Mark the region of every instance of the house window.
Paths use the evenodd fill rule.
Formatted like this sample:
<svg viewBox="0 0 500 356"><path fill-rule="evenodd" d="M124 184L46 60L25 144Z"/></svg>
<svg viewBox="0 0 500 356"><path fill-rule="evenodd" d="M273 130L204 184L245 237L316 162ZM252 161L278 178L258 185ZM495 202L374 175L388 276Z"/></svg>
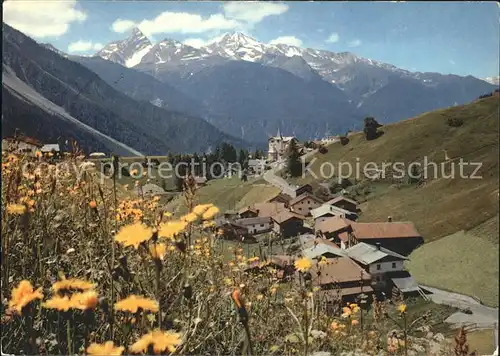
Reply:
<svg viewBox="0 0 500 356"><path fill-rule="evenodd" d="M393 269L396 268L396 262L394 262L393 261L392 266Z"/></svg>
<svg viewBox="0 0 500 356"><path fill-rule="evenodd" d="M377 270L380 270L381 269L381 265L379 264L376 265Z"/></svg>
<svg viewBox="0 0 500 356"><path fill-rule="evenodd" d="M264 224L259 225L262 227L264 227Z"/></svg>

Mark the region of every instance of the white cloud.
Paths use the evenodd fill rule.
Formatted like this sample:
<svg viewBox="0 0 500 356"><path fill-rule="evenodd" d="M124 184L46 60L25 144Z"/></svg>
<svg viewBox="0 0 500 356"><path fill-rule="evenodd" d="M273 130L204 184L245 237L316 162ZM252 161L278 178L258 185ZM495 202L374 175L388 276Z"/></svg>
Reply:
<svg viewBox="0 0 500 356"><path fill-rule="evenodd" d="M111 26L112 30L115 32L119 33L123 33L128 31L132 29L132 28L137 25L132 21L128 20L116 19Z"/></svg>
<svg viewBox="0 0 500 356"><path fill-rule="evenodd" d="M130 30L134 27L138 27L145 35L150 36L159 33L173 33L196 34L212 31L223 31L247 29L267 17L282 14L288 10L288 5L280 3L268 2L226 2L222 8L223 12L204 17L196 13L178 12L172 12L166 11L151 19L145 19L137 22L125 19L118 19L110 26L114 32L122 33Z"/></svg>
<svg viewBox="0 0 500 356"><path fill-rule="evenodd" d="M281 36L277 38L270 41L269 44L283 44L300 47L302 45L302 41L298 38L294 36Z"/></svg>
<svg viewBox="0 0 500 356"><path fill-rule="evenodd" d="M288 5L282 3L266 2L248 2L233 1L227 2L223 5L224 14L229 18L253 24L260 22L266 17L276 15L280 15L284 13L289 9Z"/></svg>
<svg viewBox="0 0 500 356"><path fill-rule="evenodd" d="M103 44L99 43L94 43L91 41L78 40L80 41L73 42L68 45L68 51L72 53L79 52L86 52L91 50L95 50L97 51L103 48Z"/></svg>
<svg viewBox="0 0 500 356"><path fill-rule="evenodd" d="M226 18L223 14L216 14L205 18L198 14L194 14L182 12L164 12L152 19L145 19L138 23L128 20L119 19L114 22L111 27L116 32L122 33L127 31L136 26L146 35L149 36L159 33L202 33L207 31L226 30L232 30L241 26L236 20Z"/></svg>
<svg viewBox="0 0 500 356"><path fill-rule="evenodd" d="M362 44L361 40L357 39L356 39L354 40L353 40L349 42L348 43L348 47L352 47L352 48L360 46Z"/></svg>
<svg viewBox="0 0 500 356"><path fill-rule="evenodd" d="M102 43L94 43L93 45L93 49L97 51L101 50L104 46Z"/></svg>
<svg viewBox="0 0 500 356"><path fill-rule="evenodd" d="M55 37L65 34L69 29L70 25L75 22L84 22L87 18L87 14L77 8L77 0L51 1L45 1L41 0L33 1L28 1L8 0L3 3L3 18L4 22L29 36L38 38Z"/></svg>
<svg viewBox="0 0 500 356"><path fill-rule="evenodd" d="M329 43L335 43L339 41L339 34L337 33L333 33L327 38L326 42Z"/></svg>

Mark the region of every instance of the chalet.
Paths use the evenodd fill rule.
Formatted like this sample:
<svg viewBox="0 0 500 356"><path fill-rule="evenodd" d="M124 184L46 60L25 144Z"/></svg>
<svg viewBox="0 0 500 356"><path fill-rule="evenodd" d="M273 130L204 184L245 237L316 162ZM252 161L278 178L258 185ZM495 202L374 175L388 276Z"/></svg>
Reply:
<svg viewBox="0 0 500 356"><path fill-rule="evenodd" d="M375 246L378 242L383 247L387 249L407 257L413 250L422 245L424 241L422 236L416 229L413 223L408 222L355 223L351 223L351 231L346 233L347 237L347 248L360 242L364 242Z"/></svg>
<svg viewBox="0 0 500 356"><path fill-rule="evenodd" d="M303 256L313 260L319 260L323 257L329 259L341 257L346 256L345 251L341 249L333 243L329 241L325 240L315 240L311 246L307 247L302 250L302 254Z"/></svg>
<svg viewBox="0 0 500 356"><path fill-rule="evenodd" d="M44 144L40 149L41 152L45 154L50 153L56 155L60 154L60 148L59 144Z"/></svg>
<svg viewBox="0 0 500 356"><path fill-rule="evenodd" d="M339 208L355 213L358 212L358 203L355 201L351 199L347 198L343 196L338 196L330 200L325 203L326 204Z"/></svg>
<svg viewBox="0 0 500 356"><path fill-rule="evenodd" d="M404 267L404 263L408 258L378 245L375 246L361 242L345 250L346 255L355 261L369 273L372 277L372 288L379 290L385 290L390 280L391 273L405 271Z"/></svg>
<svg viewBox="0 0 500 356"><path fill-rule="evenodd" d="M218 219L214 222L216 222L216 227L222 231L222 234L225 239L236 240L241 241L249 235L248 230L245 226L240 225L232 221L225 219Z"/></svg>
<svg viewBox="0 0 500 356"><path fill-rule="evenodd" d="M248 218L244 218L233 221L237 224L246 228L250 234L257 234L267 232L271 230L272 226L272 221L270 217L252 217Z"/></svg>
<svg viewBox="0 0 500 356"><path fill-rule="evenodd" d="M257 203L240 209L239 213L241 218L256 217L270 217L280 212L281 211L286 210L284 203L272 202L268 202L266 203Z"/></svg>
<svg viewBox="0 0 500 356"><path fill-rule="evenodd" d="M278 130L277 135L269 138L268 141L268 158L267 156L268 161L280 161L284 159L288 150L288 148L293 141L297 144L297 139L293 136L282 136L279 129Z"/></svg>
<svg viewBox="0 0 500 356"><path fill-rule="evenodd" d="M287 194L280 192L280 193L271 199L270 198L269 202L273 202L285 204L283 205L288 208L288 206L291 199L292 201L292 197Z"/></svg>
<svg viewBox="0 0 500 356"><path fill-rule="evenodd" d="M285 238L299 235L303 228L304 216L289 211L283 210L277 214L272 216L273 226L272 230L280 235Z"/></svg>
<svg viewBox="0 0 500 356"><path fill-rule="evenodd" d="M240 218L246 218L257 217L258 215L258 211L252 207L250 206L248 206L243 208L238 211L238 214Z"/></svg>
<svg viewBox="0 0 500 356"><path fill-rule="evenodd" d="M319 222L323 221L329 218L334 217L346 218L353 221L357 220L358 216L357 213L350 211L331 205L325 203L317 208L311 210L311 214L314 220L315 224Z"/></svg>
<svg viewBox="0 0 500 356"><path fill-rule="evenodd" d="M262 159L249 159L248 162L248 170L250 174L260 175L264 173L266 164L266 161Z"/></svg>
<svg viewBox="0 0 500 356"><path fill-rule="evenodd" d="M315 225L315 231L317 235L325 239L330 240L339 245L343 248L347 247L342 245L344 239L347 244L347 233L351 231L351 224L353 221L345 218L335 217L331 217L317 222Z"/></svg>
<svg viewBox="0 0 500 356"><path fill-rule="evenodd" d="M15 153L34 157L36 152L40 150L43 146L43 144L37 140L33 138L24 136L18 136L16 137L7 137L2 140L2 148Z"/></svg>
<svg viewBox="0 0 500 356"><path fill-rule="evenodd" d="M348 257L344 256L325 260L327 264L313 264L310 271L313 285L320 287L319 296L321 303L331 304L341 300L344 302L349 301L355 301L358 296L363 293L368 295L373 293L373 289L371 285L371 276L361 267L355 262Z"/></svg>
<svg viewBox="0 0 500 356"><path fill-rule="evenodd" d="M301 186L300 186L295 189L295 196L297 197L305 193L309 193L312 194L313 190L311 185L309 184L305 184Z"/></svg>
<svg viewBox="0 0 500 356"><path fill-rule="evenodd" d="M312 209L319 207L323 202L318 198L311 194L307 192L293 199L289 203L289 208L294 212L301 214L305 216L310 215Z"/></svg>

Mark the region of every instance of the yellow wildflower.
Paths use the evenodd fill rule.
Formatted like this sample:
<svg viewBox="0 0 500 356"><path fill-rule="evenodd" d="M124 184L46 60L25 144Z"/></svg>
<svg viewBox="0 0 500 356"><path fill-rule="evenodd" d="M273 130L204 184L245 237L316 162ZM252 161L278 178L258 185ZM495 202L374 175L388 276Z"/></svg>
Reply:
<svg viewBox="0 0 500 356"><path fill-rule="evenodd" d="M197 215L201 215L207 211L205 210L207 210L213 206L213 204L201 204L196 206L195 206L192 211L193 213Z"/></svg>
<svg viewBox="0 0 500 356"><path fill-rule="evenodd" d="M149 240L152 236L153 230L150 228L138 222L133 224L122 227L115 237L115 241L119 242L124 246L134 246L136 250L141 243Z"/></svg>
<svg viewBox="0 0 500 356"><path fill-rule="evenodd" d="M172 216L172 213L168 212L164 212L164 216L167 217L167 218Z"/></svg>
<svg viewBox="0 0 500 356"><path fill-rule="evenodd" d="M308 258L302 258L297 260L296 260L294 264L296 269L301 272L307 272L312 266L312 261Z"/></svg>
<svg viewBox="0 0 500 356"><path fill-rule="evenodd" d="M53 297L42 304L42 307L49 309L56 309L60 311L68 311L72 306L72 304L69 297L67 296L62 297L60 296L55 296Z"/></svg>
<svg viewBox="0 0 500 356"><path fill-rule="evenodd" d="M194 213L190 213L186 215L185 215L180 218L183 221L187 221L185 222L191 223L197 220L198 218L198 216Z"/></svg>
<svg viewBox="0 0 500 356"><path fill-rule="evenodd" d="M158 260L163 260L166 252L166 244L162 243L155 243L149 245L149 251L152 258Z"/></svg>
<svg viewBox="0 0 500 356"><path fill-rule="evenodd" d="M321 259L318 264L322 266L327 265L328 261L327 263L327 260L325 256L322 256Z"/></svg>
<svg viewBox="0 0 500 356"><path fill-rule="evenodd" d="M74 290L83 291L93 289L97 286L96 285L90 282L84 280L76 279L64 279L62 280L54 283L52 286L53 291L57 293L64 290Z"/></svg>
<svg viewBox="0 0 500 356"><path fill-rule="evenodd" d="M17 313L21 313L22 309L35 299L43 299L42 288L35 290L29 281L24 280L19 283L17 287L13 288L12 293L11 299L9 302L9 308L15 309Z"/></svg>
<svg viewBox="0 0 500 356"><path fill-rule="evenodd" d="M202 228L205 229L216 226L214 221L204 221L202 225Z"/></svg>
<svg viewBox="0 0 500 356"><path fill-rule="evenodd" d="M19 204L9 204L7 207L7 213L13 215L21 215L25 213L26 209L27 208L23 205Z"/></svg>
<svg viewBox="0 0 500 356"><path fill-rule="evenodd" d="M132 313L136 313L139 309L153 312L157 312L159 308L159 305L157 301L139 296L134 295L130 295L130 296L115 303L114 309L120 311L127 311Z"/></svg>
<svg viewBox="0 0 500 356"><path fill-rule="evenodd" d="M117 356L122 355L123 352L125 348L122 346L115 346L113 342L114 341L108 341L103 344L92 343L87 349L87 354L94 356Z"/></svg>
<svg viewBox="0 0 500 356"><path fill-rule="evenodd" d="M398 310L401 314L405 313L406 309L406 304L403 303L398 306Z"/></svg>
<svg viewBox="0 0 500 356"><path fill-rule="evenodd" d="M77 293L72 295L70 301L72 308L83 310L95 309L98 303L98 298L97 294L94 290L90 290L82 293Z"/></svg>
<svg viewBox="0 0 500 356"><path fill-rule="evenodd" d="M348 307L344 307L343 310L342 318L346 318L351 316L352 312L352 310Z"/></svg>
<svg viewBox="0 0 500 356"><path fill-rule="evenodd" d="M158 354L168 350L169 352L173 352L176 350L177 346L181 344L181 335L178 333L170 331L165 331L157 330L144 335L140 339L129 347L130 352L135 353L147 353L150 345L152 345L154 354Z"/></svg>
<svg viewBox="0 0 500 356"><path fill-rule="evenodd" d="M184 231L187 226L188 223L185 221L168 221L168 222L160 224L159 233L159 237L171 238L171 239L181 232Z"/></svg>
<svg viewBox="0 0 500 356"><path fill-rule="evenodd" d="M209 220L213 218L219 211L218 207L212 206L205 212L204 212L202 216L203 220Z"/></svg>

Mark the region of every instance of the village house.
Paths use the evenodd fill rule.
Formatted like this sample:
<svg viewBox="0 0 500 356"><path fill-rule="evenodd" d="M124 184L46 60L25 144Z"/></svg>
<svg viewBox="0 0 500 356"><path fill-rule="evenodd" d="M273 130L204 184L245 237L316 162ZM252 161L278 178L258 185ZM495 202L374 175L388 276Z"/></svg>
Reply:
<svg viewBox="0 0 500 356"><path fill-rule="evenodd" d="M277 135L268 139L268 161L272 162L277 161L283 160L285 157L289 146L292 141L298 141L294 136L288 136L286 137L281 135L279 128L277 134Z"/></svg>
<svg viewBox="0 0 500 356"><path fill-rule="evenodd" d="M382 247L407 257L411 252L424 243L423 237L416 229L413 223L409 222L390 222L364 223L359 223L355 222L350 224L351 228L350 232L343 233L343 239L347 238L346 248L354 245L360 242L364 242L368 244L375 245L379 242Z"/></svg>
<svg viewBox="0 0 500 356"><path fill-rule="evenodd" d="M248 229L244 226L238 224L233 221L228 220L224 218L220 218L215 221L216 225L215 226L222 231L222 235L225 239L232 240L243 241L245 237L248 237L249 235Z"/></svg>
<svg viewBox="0 0 500 356"><path fill-rule="evenodd" d="M302 250L301 254L306 257L312 260L319 260L323 257L329 259L346 256L345 251L341 249L336 245L328 240L316 239L310 244Z"/></svg>
<svg viewBox="0 0 500 356"><path fill-rule="evenodd" d="M315 233L320 237L331 241L345 249L347 241L347 232L351 232L351 223L354 222L346 218L334 217L330 217L315 223Z"/></svg>
<svg viewBox="0 0 500 356"><path fill-rule="evenodd" d="M312 186L309 184L305 184L300 186L295 189L295 196L297 197L305 193L309 193L312 194L313 190Z"/></svg>
<svg viewBox="0 0 500 356"><path fill-rule="evenodd" d="M306 216L310 215L312 209L319 207L323 202L318 198L311 194L307 192L293 199L289 203L289 207L292 211L302 215Z"/></svg>
<svg viewBox="0 0 500 356"><path fill-rule="evenodd" d="M239 210L240 218L259 217L269 217L287 209L283 203L273 202L268 202L266 203L256 203L245 207Z"/></svg>
<svg viewBox="0 0 500 356"><path fill-rule="evenodd" d="M369 295L373 294L373 289L371 285L371 276L361 267L347 256L337 257L338 258L326 259L326 264L313 264L310 273L313 285L322 288L318 293L319 302L327 306L334 305L338 305L338 301L347 302L357 302L357 298L362 294Z"/></svg>
<svg viewBox="0 0 500 356"><path fill-rule="evenodd" d="M265 172L266 162L265 160L261 159L249 159L248 162L248 171L250 174L259 175L263 174Z"/></svg>
<svg viewBox="0 0 500 356"><path fill-rule="evenodd" d="M286 238L299 235L303 229L304 216L285 210L283 210L277 214L272 216L273 226L272 230L276 233L281 235L284 238Z"/></svg>
<svg viewBox="0 0 500 356"><path fill-rule="evenodd" d="M34 157L36 152L40 150L44 146L41 142L33 138L24 136L18 136L16 137L7 137L2 140L2 150L6 150L18 154L22 154L28 156Z"/></svg>
<svg viewBox="0 0 500 356"><path fill-rule="evenodd" d="M355 201L351 199L347 198L343 196L338 196L330 200L325 203L326 204L339 208L352 212L357 213L359 209L358 207L358 203Z"/></svg>
<svg viewBox="0 0 500 356"><path fill-rule="evenodd" d="M273 202L285 204L283 205L287 208L288 208L290 200L292 200L292 198L290 195L280 192L280 193L268 201L268 202L272 203Z"/></svg>
<svg viewBox="0 0 500 356"><path fill-rule="evenodd" d="M329 218L333 217L346 218L353 221L357 220L358 216L357 213L350 211L331 205L325 203L317 208L311 210L311 214L314 220L315 224L316 224Z"/></svg>
<svg viewBox="0 0 500 356"><path fill-rule="evenodd" d="M404 263L408 258L378 245L376 246L364 243L359 243L345 250L346 255L355 261L369 273L372 277L372 286L374 290L386 293L386 295L403 293L406 296L415 296L420 295L425 297L424 293L409 273L404 267Z"/></svg>
<svg viewBox="0 0 500 356"><path fill-rule="evenodd" d="M47 154L50 153L57 156L60 154L60 148L59 144L44 144L40 149L40 150L43 154Z"/></svg>
<svg viewBox="0 0 500 356"><path fill-rule="evenodd" d="M233 222L238 225L243 226L247 229L250 234L258 234L270 231L272 227L272 222L270 217L252 217L248 218L237 219Z"/></svg>

